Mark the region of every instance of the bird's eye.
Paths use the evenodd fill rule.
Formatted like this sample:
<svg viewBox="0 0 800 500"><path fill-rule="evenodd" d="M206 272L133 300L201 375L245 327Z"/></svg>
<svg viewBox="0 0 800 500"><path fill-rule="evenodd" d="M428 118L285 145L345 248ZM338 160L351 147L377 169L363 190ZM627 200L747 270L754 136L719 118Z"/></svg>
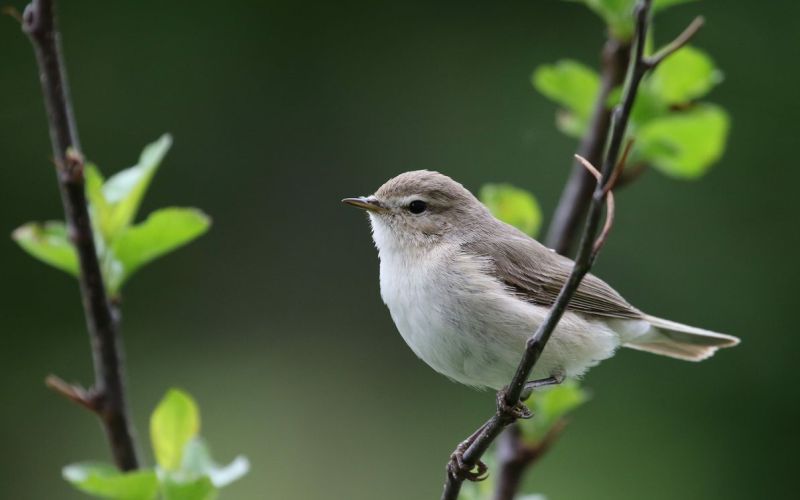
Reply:
<svg viewBox="0 0 800 500"><path fill-rule="evenodd" d="M427 203L421 200L414 200L409 203L408 208L409 211L414 214L420 214L427 209Z"/></svg>

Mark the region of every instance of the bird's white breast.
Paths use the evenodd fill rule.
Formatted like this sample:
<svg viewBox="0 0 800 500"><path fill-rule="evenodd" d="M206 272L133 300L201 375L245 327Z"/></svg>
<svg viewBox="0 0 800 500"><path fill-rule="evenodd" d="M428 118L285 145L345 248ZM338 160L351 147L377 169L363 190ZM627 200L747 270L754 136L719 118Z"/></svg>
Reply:
<svg viewBox="0 0 800 500"><path fill-rule="evenodd" d="M381 294L401 335L416 355L437 371L461 383L478 387L501 388L509 382L521 357L526 341L546 315L548 309L525 302L512 294L491 274L491 263L485 258L463 253L458 245L442 242L426 246L407 246L397 241L381 222L373 220L373 236L379 251ZM596 362L610 356L618 343L617 335L601 325L591 324L579 315L568 313L555 331L534 372L533 378L543 378L558 372L576 377Z"/></svg>

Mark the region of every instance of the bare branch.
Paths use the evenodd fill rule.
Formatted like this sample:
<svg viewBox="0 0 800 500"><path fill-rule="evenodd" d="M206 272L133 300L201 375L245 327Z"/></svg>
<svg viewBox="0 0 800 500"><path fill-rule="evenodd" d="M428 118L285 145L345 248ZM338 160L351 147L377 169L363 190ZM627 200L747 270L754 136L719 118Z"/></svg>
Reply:
<svg viewBox="0 0 800 500"><path fill-rule="evenodd" d="M514 500L526 470L533 465L549 451L550 447L557 441L567 424L566 419L561 419L553 425L541 441L532 445L525 442L518 426L512 426L502 435L498 445L498 462L499 474L495 487L494 500Z"/></svg>
<svg viewBox="0 0 800 500"><path fill-rule="evenodd" d="M59 393L91 410L101 417L116 465L123 470L131 470L138 467L132 427L127 414L122 349L116 315L107 295L95 247L84 187L84 166L62 53L53 0L33 0L26 8L22 17L22 29L32 42L38 65L60 191L70 236L78 255L80 269L79 280L85 315L92 348L95 373L94 386L88 391L70 385L54 377L49 377L47 384Z"/></svg>

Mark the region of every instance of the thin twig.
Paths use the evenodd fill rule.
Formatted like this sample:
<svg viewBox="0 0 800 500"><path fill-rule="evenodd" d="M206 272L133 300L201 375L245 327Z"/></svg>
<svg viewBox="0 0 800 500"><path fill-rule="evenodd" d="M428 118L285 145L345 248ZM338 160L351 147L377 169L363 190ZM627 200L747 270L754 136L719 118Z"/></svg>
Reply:
<svg viewBox="0 0 800 500"><path fill-rule="evenodd" d="M93 412L98 412L96 396L78 385L68 383L59 377L54 375L49 375L45 380L45 385L52 390L79 405Z"/></svg>
<svg viewBox="0 0 800 500"><path fill-rule="evenodd" d="M634 142L633 138L629 138L627 142L620 158L605 189L606 193L608 193L617 188L619 184L619 180L626 167L627 161Z"/></svg>
<svg viewBox="0 0 800 500"><path fill-rule="evenodd" d="M687 44L688 44L704 24L705 20L702 16L698 16L691 22L687 28L670 43L651 56L645 59L646 63L653 69L665 59Z"/></svg>
<svg viewBox="0 0 800 500"><path fill-rule="evenodd" d="M579 248L572 271L545 319L526 343L526 348L512 381L499 395L505 398L506 407L513 408L519 405L524 386L530 374L552 333L566 310L571 298L592 266L604 241L597 238L603 206L610 194L610 182L619 163L620 152L633 106L642 78L661 61L648 61L644 55L644 48L647 37L651 0L641 0L635 11L635 30L630 67L621 102L613 111L608 145L600 172L600 179L596 181ZM462 461L468 467L474 467L491 444L503 430L515 420L513 414L499 410L483 425L477 436L462 455ZM463 475L448 473L441 500L456 500L464 479ZM688 33L690 38L697 30L693 28L685 30L681 37Z"/></svg>
<svg viewBox="0 0 800 500"><path fill-rule="evenodd" d="M5 6L0 9L0 13L7 15L11 17L21 24L23 20L20 12L13 6Z"/></svg>
<svg viewBox="0 0 800 500"><path fill-rule="evenodd" d="M33 0L26 8L22 17L22 29L32 42L38 65L60 191L70 236L77 253L80 267L79 280L85 315L92 348L95 373L94 386L88 390L72 386L55 377L48 378L48 385L63 395L97 414L105 429L116 465L122 470L131 470L138 467L132 427L127 413L121 340L115 314L106 292L96 251L84 189L84 164L70 98L53 0Z"/></svg>
<svg viewBox="0 0 800 500"><path fill-rule="evenodd" d="M648 165L644 162L640 162L624 170L620 175L616 183L616 188L621 188L629 185L638 180L644 172L648 169Z"/></svg>
<svg viewBox="0 0 800 500"><path fill-rule="evenodd" d="M612 189L619 172L622 162L618 162L607 184L603 190L605 194L606 210L606 216L603 228L593 244L593 258L595 258L604 244L613 225L615 212L615 202ZM602 175L589 161L577 154L575 156L580 163L594 176L598 183L602 181Z"/></svg>

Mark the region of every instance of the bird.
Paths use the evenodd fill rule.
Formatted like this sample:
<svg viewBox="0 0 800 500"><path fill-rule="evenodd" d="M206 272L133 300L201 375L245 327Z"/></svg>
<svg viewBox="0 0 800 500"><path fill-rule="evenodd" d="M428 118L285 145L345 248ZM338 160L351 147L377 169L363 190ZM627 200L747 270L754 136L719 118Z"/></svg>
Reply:
<svg viewBox="0 0 800 500"><path fill-rule="evenodd" d="M372 195L343 199L342 203L366 210L380 261L380 293L401 336L416 355L436 371L457 382L477 388L501 390L512 380L529 338L544 320L573 267L573 261L556 253L522 231L498 219L463 185L437 171L415 170L392 177ZM541 386L561 383L564 379L581 377L591 368L614 355L619 346L687 361L700 361L709 358L720 348L738 345L739 338L648 315L629 303L605 281L588 273L574 294L530 375Z"/></svg>

